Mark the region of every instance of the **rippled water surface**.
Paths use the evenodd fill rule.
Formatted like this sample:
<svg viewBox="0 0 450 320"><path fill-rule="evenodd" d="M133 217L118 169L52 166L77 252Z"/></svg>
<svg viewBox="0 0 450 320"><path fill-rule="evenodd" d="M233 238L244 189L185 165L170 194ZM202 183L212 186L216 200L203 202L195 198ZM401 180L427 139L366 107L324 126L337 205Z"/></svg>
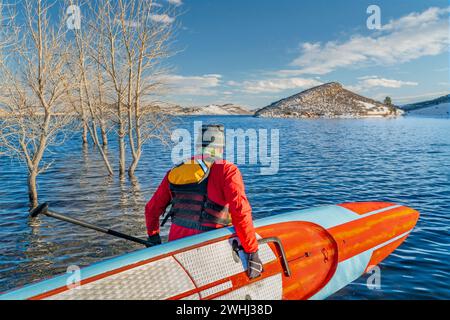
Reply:
<svg viewBox="0 0 450 320"><path fill-rule="evenodd" d="M422 212L418 224L406 242L381 264L381 290L369 290L366 285L367 275L333 295L330 299L450 299L450 163L450 120L417 118L350 120L317 120L259 119L248 117L185 117L178 126L192 129L194 120L223 123L229 128L280 129L280 172L273 176L261 176L259 166L241 165L248 195L254 210L254 217L259 218L324 204L359 201L390 201L412 207ZM16 161L2 157L0 163L0 292L65 271L68 265L74 264L82 266L140 248L141 246L48 218L29 220L24 168ZM40 201L50 201L52 209L100 225L145 238L143 208L167 170L171 167L171 150L156 143L147 146L135 181L107 177L101 160L93 147L83 148L78 137L74 137L63 146L52 150L45 160L53 163L50 169L39 178ZM113 141L108 152L115 154L116 150Z"/></svg>

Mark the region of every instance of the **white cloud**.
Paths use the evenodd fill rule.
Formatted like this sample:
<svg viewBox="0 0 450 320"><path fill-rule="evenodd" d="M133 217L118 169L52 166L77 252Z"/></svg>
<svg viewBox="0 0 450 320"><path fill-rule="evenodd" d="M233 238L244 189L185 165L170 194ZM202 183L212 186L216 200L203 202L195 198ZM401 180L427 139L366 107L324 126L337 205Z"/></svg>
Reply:
<svg viewBox="0 0 450 320"><path fill-rule="evenodd" d="M164 14L154 14L150 16L150 19L156 22L164 23L166 24L170 24L174 22L175 20L175 18L168 16L170 15Z"/></svg>
<svg viewBox="0 0 450 320"><path fill-rule="evenodd" d="M253 94L264 93L268 92L273 93L281 92L286 90L307 88L321 84L322 83L314 79L292 78L275 78L271 79L257 80L252 80L240 82L241 83L232 81L228 82L228 85L238 87L238 90L247 93Z"/></svg>
<svg viewBox="0 0 450 320"><path fill-rule="evenodd" d="M202 77L207 78L220 78L218 79L222 78L222 75L218 74L205 74L207 75L203 75Z"/></svg>
<svg viewBox="0 0 450 320"><path fill-rule="evenodd" d="M391 79L381 78L377 76L366 76L358 78L359 82L355 85L351 86L346 86L349 90L356 91L363 91L379 87L388 88L400 88L406 86L417 86L418 82L406 81Z"/></svg>
<svg viewBox="0 0 450 320"><path fill-rule="evenodd" d="M171 94L182 95L212 96L218 93L216 89L220 86L221 82L221 75L215 74L206 74L208 75L196 76L168 75L162 77L162 81L168 84L171 89Z"/></svg>
<svg viewBox="0 0 450 320"><path fill-rule="evenodd" d="M410 28L414 28L418 26L422 26L427 25L436 21L440 19L442 14L443 15L450 12L450 8L442 8L432 7L421 13L414 12L407 15L396 20L392 20L387 24L381 27L383 31L392 30L398 30Z"/></svg>
<svg viewBox="0 0 450 320"><path fill-rule="evenodd" d="M449 24L448 20L449 8L430 8L421 13L413 13L390 22L382 27L381 31L376 33L372 36L355 35L345 42L331 41L324 44L320 43L302 43L301 48L301 55L291 63L295 70L280 70L279 75L292 76L303 74L326 74L340 68L354 66L362 66L370 64L376 64L391 65L411 61L421 57L437 55L447 51L450 43L449 38Z"/></svg>

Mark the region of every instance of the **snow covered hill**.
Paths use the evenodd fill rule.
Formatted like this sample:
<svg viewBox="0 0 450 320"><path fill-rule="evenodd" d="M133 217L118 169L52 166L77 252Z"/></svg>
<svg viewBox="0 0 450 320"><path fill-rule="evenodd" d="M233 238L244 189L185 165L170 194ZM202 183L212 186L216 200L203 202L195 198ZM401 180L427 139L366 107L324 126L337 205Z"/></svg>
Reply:
<svg viewBox="0 0 450 320"><path fill-rule="evenodd" d="M180 116L189 115L251 115L254 113L238 105L233 104L229 104L219 105L213 104L205 106L193 107L182 107L177 105L165 104L159 105L155 111L168 113L168 114Z"/></svg>
<svg viewBox="0 0 450 320"><path fill-rule="evenodd" d="M418 116L443 117L450 117L450 93L449 95L443 96L436 99L421 102L412 104L406 105L402 107L407 113L407 115Z"/></svg>
<svg viewBox="0 0 450 320"><path fill-rule="evenodd" d="M445 103L434 106L410 111L406 114L408 115L418 115L422 116L441 117L450 117L450 103Z"/></svg>
<svg viewBox="0 0 450 320"><path fill-rule="evenodd" d="M293 118L316 118L320 117L331 118L350 118L373 117L390 117L402 115L403 111L393 106L389 106L376 101L356 94L346 89L340 84L336 82L331 82L304 91L300 93L274 103L256 112L255 116L264 117Z"/></svg>

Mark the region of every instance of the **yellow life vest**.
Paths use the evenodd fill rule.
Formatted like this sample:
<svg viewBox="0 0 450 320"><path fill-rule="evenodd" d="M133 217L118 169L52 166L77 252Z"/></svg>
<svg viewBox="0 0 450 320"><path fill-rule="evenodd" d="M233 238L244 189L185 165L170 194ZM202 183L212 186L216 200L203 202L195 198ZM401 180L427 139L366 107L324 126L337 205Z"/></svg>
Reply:
<svg viewBox="0 0 450 320"><path fill-rule="evenodd" d="M192 160L188 160L174 168L169 172L168 179L170 184L175 185L180 185L195 184L199 183L205 179L209 174L210 169L214 163L214 159L194 159Z"/></svg>
<svg viewBox="0 0 450 320"><path fill-rule="evenodd" d="M227 226L231 224L231 218L227 206L220 205L208 198L207 193L208 179L210 171L215 162L211 157L206 159L195 159L186 161L174 168L169 172L168 177L172 198L171 202L172 206L169 212L164 219L161 225L162 227L170 217L174 224L188 228L203 231L208 231Z"/></svg>

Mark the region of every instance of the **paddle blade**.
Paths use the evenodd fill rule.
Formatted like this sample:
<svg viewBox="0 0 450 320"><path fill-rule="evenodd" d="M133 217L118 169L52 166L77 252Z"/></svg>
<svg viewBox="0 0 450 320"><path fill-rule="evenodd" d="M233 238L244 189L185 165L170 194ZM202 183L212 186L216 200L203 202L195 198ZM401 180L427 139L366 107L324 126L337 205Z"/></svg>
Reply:
<svg viewBox="0 0 450 320"><path fill-rule="evenodd" d="M30 214L31 217L34 218L41 214L45 214L47 212L49 205L48 207L48 203L43 203L31 211Z"/></svg>

